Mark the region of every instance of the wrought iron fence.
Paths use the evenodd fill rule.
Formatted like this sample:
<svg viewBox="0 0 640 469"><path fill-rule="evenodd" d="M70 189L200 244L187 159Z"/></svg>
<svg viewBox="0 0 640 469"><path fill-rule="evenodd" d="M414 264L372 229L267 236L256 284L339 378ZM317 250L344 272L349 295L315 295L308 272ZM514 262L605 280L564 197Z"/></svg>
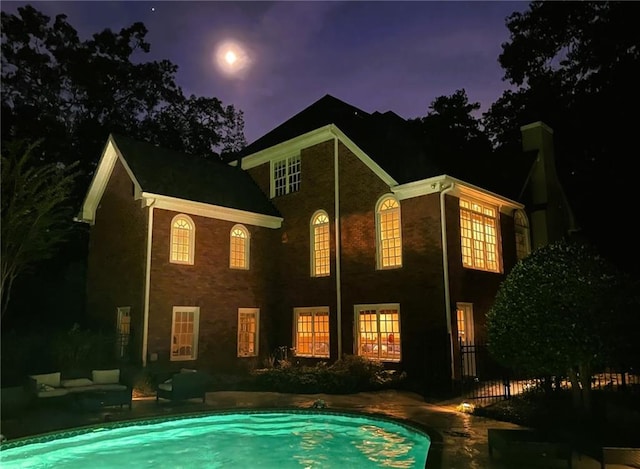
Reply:
<svg viewBox="0 0 640 469"><path fill-rule="evenodd" d="M466 399L472 399L482 404L486 404L500 400L509 399L513 396L538 389L571 389L571 382L564 376L537 377L515 372L500 365L490 354L486 343L468 343L460 341L460 392L462 397ZM592 389L617 391L624 390L640 393L640 370L627 367L604 367L591 376Z"/></svg>

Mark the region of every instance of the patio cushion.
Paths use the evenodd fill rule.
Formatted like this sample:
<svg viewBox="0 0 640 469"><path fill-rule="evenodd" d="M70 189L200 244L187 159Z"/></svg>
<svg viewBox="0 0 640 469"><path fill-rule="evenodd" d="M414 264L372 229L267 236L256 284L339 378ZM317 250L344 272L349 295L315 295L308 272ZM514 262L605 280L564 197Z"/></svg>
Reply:
<svg viewBox="0 0 640 469"><path fill-rule="evenodd" d="M162 383L158 385L158 388L165 391L172 391L172 383Z"/></svg>
<svg viewBox="0 0 640 469"><path fill-rule="evenodd" d="M38 390L42 384L44 384L56 388L60 387L61 381L61 372L55 372L53 373L33 375L29 377L37 381Z"/></svg>
<svg viewBox="0 0 640 469"><path fill-rule="evenodd" d="M63 388L57 388L49 387L48 390L40 390L37 394L39 398L46 398L62 396L68 394L68 390Z"/></svg>
<svg viewBox="0 0 640 469"><path fill-rule="evenodd" d="M113 369L111 370L92 370L92 379L94 384L118 384L120 380L120 369Z"/></svg>
<svg viewBox="0 0 640 469"><path fill-rule="evenodd" d="M121 384L95 384L89 388L93 391L119 391L126 390L128 386Z"/></svg>
<svg viewBox="0 0 640 469"><path fill-rule="evenodd" d="M73 379L61 380L61 386L64 388L69 388L84 387L93 385L93 381L87 378L76 378L78 379Z"/></svg>

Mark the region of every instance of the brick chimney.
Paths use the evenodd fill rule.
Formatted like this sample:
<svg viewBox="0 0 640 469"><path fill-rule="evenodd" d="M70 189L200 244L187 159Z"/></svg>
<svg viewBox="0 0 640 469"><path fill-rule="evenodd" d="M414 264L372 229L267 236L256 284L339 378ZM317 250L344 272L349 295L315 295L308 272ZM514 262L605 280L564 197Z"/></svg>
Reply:
<svg viewBox="0 0 640 469"><path fill-rule="evenodd" d="M556 171L553 138L553 130L543 122L539 121L521 127L523 152L537 151L537 155L532 167L526 189L528 202L526 208L529 216L532 239L532 250L558 240L575 230L575 224L574 217Z"/></svg>

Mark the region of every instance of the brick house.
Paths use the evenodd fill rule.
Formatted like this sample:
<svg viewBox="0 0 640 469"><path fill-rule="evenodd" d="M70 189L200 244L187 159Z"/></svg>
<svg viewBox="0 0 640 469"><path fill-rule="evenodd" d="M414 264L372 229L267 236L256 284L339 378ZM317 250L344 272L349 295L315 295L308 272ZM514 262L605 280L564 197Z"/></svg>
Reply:
<svg viewBox="0 0 640 469"><path fill-rule="evenodd" d="M181 154L116 135L110 135L77 220L91 224L88 269L88 313L94 321L121 334L117 354L143 365L186 366L222 371L260 367L277 346L292 348L300 362L333 361L345 354L361 355L405 371L423 389L444 387L474 370L461 367L458 341L474 342L484 336L484 319L500 283L519 258L566 231L566 206L553 169L552 131L541 122L523 127L523 152L508 179L503 195L447 174L423 154L403 119L391 112L370 114L327 95L248 146L237 159L226 164Z"/></svg>

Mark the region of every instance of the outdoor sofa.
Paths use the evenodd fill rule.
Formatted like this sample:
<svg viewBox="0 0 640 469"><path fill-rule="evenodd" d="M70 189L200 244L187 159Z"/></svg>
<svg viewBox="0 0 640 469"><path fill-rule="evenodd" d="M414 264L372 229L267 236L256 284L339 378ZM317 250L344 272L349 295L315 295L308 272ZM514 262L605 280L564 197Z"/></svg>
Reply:
<svg viewBox="0 0 640 469"><path fill-rule="evenodd" d="M125 405L131 409L132 393L132 387L123 381L120 369L108 369L104 370L93 370L84 377L75 377L71 379L62 379L62 372L56 372L44 374L29 375L28 386L31 396L38 402L60 400L76 402L84 406L90 402L92 406L112 406L117 405L121 407Z"/></svg>
<svg viewBox="0 0 640 469"><path fill-rule="evenodd" d="M180 372L172 374L171 378L157 385L156 394L156 403L160 398L175 401L179 401L197 398L205 402L206 392L210 382L210 375L196 370L187 369L183 368Z"/></svg>

